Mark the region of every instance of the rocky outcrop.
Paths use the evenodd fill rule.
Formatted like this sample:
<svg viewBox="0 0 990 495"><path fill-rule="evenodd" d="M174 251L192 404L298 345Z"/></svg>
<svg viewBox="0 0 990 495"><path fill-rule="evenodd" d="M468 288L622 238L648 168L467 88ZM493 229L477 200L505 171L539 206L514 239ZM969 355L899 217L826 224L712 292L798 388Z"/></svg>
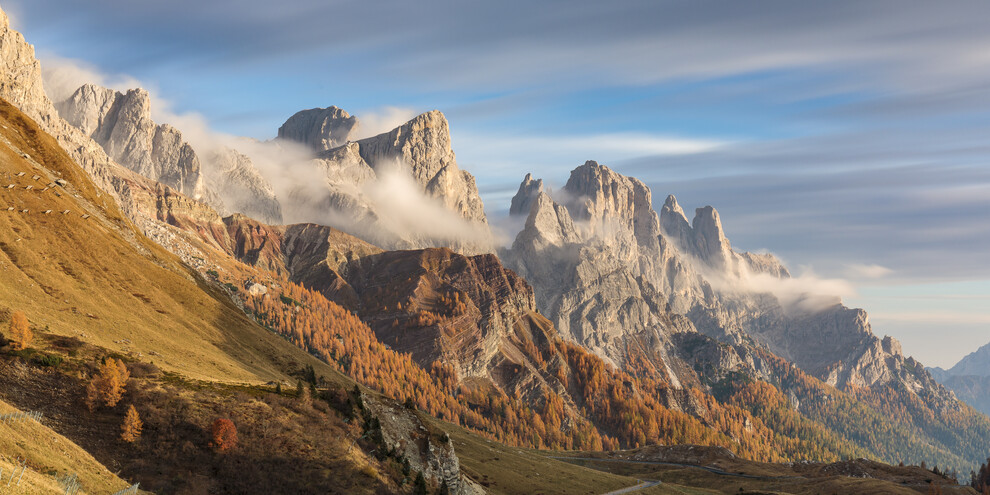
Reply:
<svg viewBox="0 0 990 495"><path fill-rule="evenodd" d="M57 103L56 107L61 117L102 146L114 161L148 178L164 184L194 199L207 199L199 157L177 129L167 124L157 125L151 118L151 101L149 93L142 89L134 89L124 93L90 84L78 88L66 101Z"/></svg>
<svg viewBox="0 0 990 495"><path fill-rule="evenodd" d="M525 226L503 258L535 287L537 307L553 321L563 336L576 341L621 366L628 360L630 343L654 345L653 362L671 368L672 380L693 381L691 370L678 372L676 355L690 362L694 358L678 349L676 335L697 332L733 345L758 343L832 385L866 387L901 381L913 390L929 389L934 395L945 396L925 373L918 374L893 339L881 341L871 332L865 312L834 304L823 309L792 305L764 289L790 276L786 268L771 254L738 253L731 248L717 211L710 206L697 209L690 224L676 198L668 195L659 215L653 210L650 191L642 182L621 175L593 161L574 169L557 202L543 190L542 182L527 175L512 203L511 214L527 215ZM758 284L753 284L754 277L767 277ZM689 323L674 317L679 314L688 317ZM747 368L758 369L757 363L748 363Z"/></svg>
<svg viewBox="0 0 990 495"><path fill-rule="evenodd" d="M428 247L448 247L469 254L490 252L492 242L482 202L472 175L458 168L451 146L448 123L442 113L434 111L423 114L387 133L353 142L345 141L356 121L337 107L299 112L280 128L280 138L302 142L318 151L316 164L327 178L327 190L314 192L312 188L298 188L289 194L291 202L310 211L326 212L331 224L388 249L410 249ZM454 213L450 219L437 218L440 229L428 225L411 228L395 224L390 217L395 216L395 205L385 206L392 198L409 194L422 195L435 209ZM410 182L410 192L403 189L406 181ZM397 174L402 180L389 180ZM409 203L406 208L419 207Z"/></svg>
<svg viewBox="0 0 990 495"><path fill-rule="evenodd" d="M380 428L384 448L395 451L397 456L407 460L412 471L422 472L425 478L433 481L438 485L445 485L451 494L464 495L479 495L485 493L483 489L462 474L453 443L445 432L435 431L414 412L393 402L370 395L362 394L362 401L369 415Z"/></svg>
<svg viewBox="0 0 990 495"><path fill-rule="evenodd" d="M948 371L951 375L972 376L990 376L990 342L977 350L967 355Z"/></svg>
<svg viewBox="0 0 990 495"><path fill-rule="evenodd" d="M205 172L207 188L211 191L216 191L228 210L243 214L269 224L283 224L282 206L271 184L261 175L248 156L228 147L222 147L207 154Z"/></svg>
<svg viewBox="0 0 990 495"><path fill-rule="evenodd" d="M345 111L335 106L325 108L317 108L300 111L289 118L278 130L278 138L301 143L306 145L318 152L332 149L346 144L358 123L356 117L351 116Z"/></svg>

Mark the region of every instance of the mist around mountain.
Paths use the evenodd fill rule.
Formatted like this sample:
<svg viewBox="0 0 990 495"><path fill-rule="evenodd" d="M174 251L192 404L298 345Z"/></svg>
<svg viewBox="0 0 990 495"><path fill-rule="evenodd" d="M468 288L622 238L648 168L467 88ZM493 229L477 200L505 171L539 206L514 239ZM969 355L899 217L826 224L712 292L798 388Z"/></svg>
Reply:
<svg viewBox="0 0 990 495"><path fill-rule="evenodd" d="M568 467L521 449L646 452L700 465L727 462L821 463L811 470L769 467L814 486L816 476L875 476L880 484L942 474L841 461L865 457L893 464L927 462L963 472L985 458L990 419L961 403L893 339L874 336L866 311L842 306L836 282L793 274L770 253L737 253L726 237L716 208L697 207L691 221L672 194L657 213L647 186L592 160L576 167L559 192L527 174L509 209L523 228L499 250L472 175L457 166L446 117L433 110L372 136L361 135L361 121L335 106L301 111L286 121L273 141L261 142L175 128L152 120L149 95L138 88L123 93L85 84L53 104L32 49L4 20L0 38L0 97L6 99L3 175L14 187L0 190L6 209L2 247L4 268L2 322L24 307L39 339L27 351L8 345L2 360L0 398L20 408L45 407L40 390L59 389L72 409L60 431L108 464L122 463L128 476L168 493L202 490L271 492L267 477L291 484L295 492L412 492L426 485L455 493L524 492L534 484L506 491L523 466L539 466L531 480L557 472L571 473L539 488L566 493L586 482L610 491L628 480ZM124 458L107 438L125 412L113 405L83 410L89 382L118 358L134 378L127 398L147 423L145 439ZM208 431L222 413L242 430L242 447L231 454ZM709 457L651 451L658 445L706 446ZM285 471L237 473L271 455ZM515 463L515 470L491 470L503 456ZM324 471L326 461L346 476L346 484Z"/></svg>

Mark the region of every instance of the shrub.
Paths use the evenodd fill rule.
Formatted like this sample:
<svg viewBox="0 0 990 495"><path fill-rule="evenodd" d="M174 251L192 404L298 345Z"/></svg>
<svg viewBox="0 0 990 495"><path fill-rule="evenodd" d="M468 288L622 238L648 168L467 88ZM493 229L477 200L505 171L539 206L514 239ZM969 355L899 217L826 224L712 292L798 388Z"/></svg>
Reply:
<svg viewBox="0 0 990 495"><path fill-rule="evenodd" d="M226 452L231 450L237 446L237 433L235 425L231 420L224 418L217 418L212 425L212 433L213 441L212 445L220 452Z"/></svg>
<svg viewBox="0 0 990 495"><path fill-rule="evenodd" d="M42 354L44 353L34 356L34 362L41 366L46 367L57 367L61 365L63 358L59 356L48 354Z"/></svg>

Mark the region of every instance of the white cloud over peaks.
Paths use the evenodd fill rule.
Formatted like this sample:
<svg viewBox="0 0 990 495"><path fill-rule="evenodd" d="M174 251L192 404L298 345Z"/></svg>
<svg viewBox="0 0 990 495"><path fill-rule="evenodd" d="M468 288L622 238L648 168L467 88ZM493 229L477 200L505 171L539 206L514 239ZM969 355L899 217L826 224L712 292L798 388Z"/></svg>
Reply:
<svg viewBox="0 0 990 495"><path fill-rule="evenodd" d="M411 108L404 108L388 106L375 110L362 111L358 116L358 126L355 132L352 133L351 140L356 140L374 136L387 132L411 120L420 113Z"/></svg>
<svg viewBox="0 0 990 495"><path fill-rule="evenodd" d="M587 157L605 155L601 160L607 161L644 156L693 154L713 150L728 143L712 139L680 137L642 133L606 133L596 134L562 136L546 135L484 135L458 134L458 143L471 148L476 155L481 151L502 152L506 150L523 150L538 156L544 154L565 152L571 155Z"/></svg>
<svg viewBox="0 0 990 495"><path fill-rule="evenodd" d="M46 93L53 102L59 102L66 99L81 86L88 83L94 84L119 91L141 87L147 88L136 79L126 75L107 75L94 66L80 60L64 58L55 56L48 56L41 60L43 80Z"/></svg>
<svg viewBox="0 0 990 495"><path fill-rule="evenodd" d="M799 267L800 273L784 278L779 278L770 274L753 272L745 263L740 263L738 273L730 273L708 267L705 263L688 255L689 262L716 290L728 293L757 295L768 294L773 295L787 312L813 313L827 309L857 295L854 285L845 279L819 277L810 266Z"/></svg>

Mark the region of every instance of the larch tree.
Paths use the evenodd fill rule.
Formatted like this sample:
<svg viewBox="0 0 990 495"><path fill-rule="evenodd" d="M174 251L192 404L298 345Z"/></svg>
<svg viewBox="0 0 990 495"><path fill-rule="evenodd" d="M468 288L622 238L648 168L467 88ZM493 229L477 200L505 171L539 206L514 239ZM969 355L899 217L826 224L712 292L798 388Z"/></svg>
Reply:
<svg viewBox="0 0 990 495"><path fill-rule="evenodd" d="M15 311L12 315L10 323L10 331L13 349L22 350L27 348L33 338L33 332L31 331L27 317L23 311Z"/></svg>
<svg viewBox="0 0 990 495"><path fill-rule="evenodd" d="M86 404L91 411L95 410L101 403L108 407L115 407L124 394L127 381L130 377L129 372L122 360L107 357L99 366L98 374L87 384L86 393Z"/></svg>
<svg viewBox="0 0 990 495"><path fill-rule="evenodd" d="M138 413L133 405L130 405L127 411L122 427L121 439L129 443L133 443L137 441L142 432L143 424Z"/></svg>

